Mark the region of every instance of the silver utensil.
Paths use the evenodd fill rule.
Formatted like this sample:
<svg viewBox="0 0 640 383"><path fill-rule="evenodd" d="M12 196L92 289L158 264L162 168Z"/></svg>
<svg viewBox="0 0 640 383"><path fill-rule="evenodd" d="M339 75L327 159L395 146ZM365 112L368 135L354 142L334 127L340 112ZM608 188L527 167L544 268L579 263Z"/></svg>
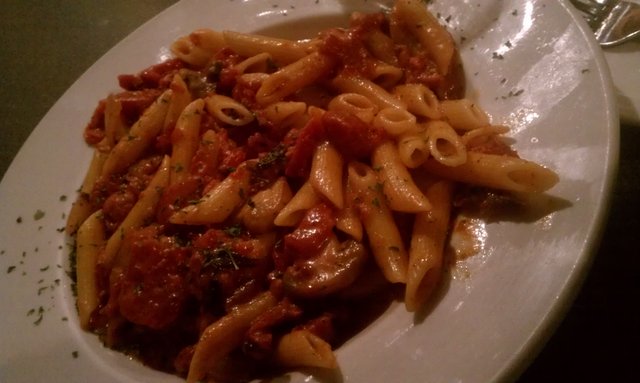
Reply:
<svg viewBox="0 0 640 383"><path fill-rule="evenodd" d="M630 40L640 37L640 5L629 1L613 0L570 0L573 5L582 13L585 19L594 32L596 39L602 47L618 45Z"/></svg>

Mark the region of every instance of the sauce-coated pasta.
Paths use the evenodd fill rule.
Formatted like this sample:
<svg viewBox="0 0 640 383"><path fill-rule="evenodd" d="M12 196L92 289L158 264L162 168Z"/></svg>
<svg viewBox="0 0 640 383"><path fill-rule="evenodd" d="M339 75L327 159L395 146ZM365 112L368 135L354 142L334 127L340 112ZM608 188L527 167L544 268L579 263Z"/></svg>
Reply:
<svg viewBox="0 0 640 383"><path fill-rule="evenodd" d="M506 128L492 127L487 115L464 97L464 84L458 51L450 35L418 0L398 0L389 14L353 14L348 28L331 28L308 41L297 42L227 31L200 29L172 44L175 57L136 74L119 76L121 91L101 100L85 130L85 139L96 153L67 225L67 234L77 235L78 303L82 328L98 333L107 346L129 352L150 366L185 377L188 382L240 381L301 367L336 369L339 363L332 351L367 323L369 315L381 312L392 299L404 296L407 311L418 311L437 287L445 265L444 254L457 186L461 183L520 192L544 193L558 181L555 172L520 158L499 138Z"/></svg>

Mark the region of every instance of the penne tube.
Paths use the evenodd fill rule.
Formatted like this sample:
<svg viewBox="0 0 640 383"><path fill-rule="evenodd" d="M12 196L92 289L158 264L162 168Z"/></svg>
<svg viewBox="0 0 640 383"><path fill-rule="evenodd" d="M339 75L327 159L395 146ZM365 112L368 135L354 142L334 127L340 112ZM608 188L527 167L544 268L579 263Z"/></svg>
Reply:
<svg viewBox="0 0 640 383"><path fill-rule="evenodd" d="M225 316L209 325L200 336L190 363L187 379L187 383L194 383L199 382L206 378L207 373L216 367L229 353L242 344L246 332L250 327L252 321L277 303L271 292L265 292L245 304L232 308Z"/></svg>
<svg viewBox="0 0 640 383"><path fill-rule="evenodd" d="M83 140L95 151L66 222L65 232L75 237L78 312L80 328L98 334L105 345L116 350L135 350L137 358L189 382L250 381L300 369L318 372L325 378L341 378L335 348L353 334L352 316L377 315L403 291L405 309L420 316L430 309L446 271L445 255L452 249L463 256L472 256L479 244L455 234L465 222L463 210L480 208L487 219L497 218L489 211L514 202L508 194L543 193L557 185L558 175L545 167L518 157L504 126L491 125L489 115L464 95L465 81L461 57L447 28L458 23L458 15L451 13L453 24L429 13L427 0L392 0L373 15L353 11L346 26L326 29L307 40L296 41L241 32L200 29L176 39L170 47L173 56L160 54L161 63L117 79L124 91L100 100L84 130ZM534 216L525 210L527 222L549 213L548 205ZM295 6L275 6L275 14L286 15ZM493 189L498 198L484 199ZM516 198L536 205L534 198Z"/></svg>
<svg viewBox="0 0 640 383"><path fill-rule="evenodd" d="M429 119L442 119L442 114L440 110L440 102L435 94L427 87L421 84L404 84L394 88L393 94L406 104L408 111L415 115Z"/></svg>
<svg viewBox="0 0 640 383"><path fill-rule="evenodd" d="M209 29L198 29L186 36L181 37L171 44L170 49L175 56L194 67L203 68L213 57L217 52L225 46L225 41L222 32L216 31Z"/></svg>
<svg viewBox="0 0 640 383"><path fill-rule="evenodd" d="M284 101L271 104L260 111L261 120L274 127L277 127L278 132L285 132L298 123L304 116L307 109L307 104L303 102Z"/></svg>
<svg viewBox="0 0 640 383"><path fill-rule="evenodd" d="M437 65L439 73L444 76L448 74L455 52L455 48L453 39L446 29L439 23L437 18L427 11L424 3L419 0L396 0L393 11L402 22L404 27L412 33L426 50L430 53Z"/></svg>
<svg viewBox="0 0 640 383"><path fill-rule="evenodd" d="M369 98L357 93L342 93L331 100L328 105L328 110L332 111L341 112L354 115L364 122L369 123L373 121L374 117L378 111L378 107Z"/></svg>
<svg viewBox="0 0 640 383"><path fill-rule="evenodd" d="M428 145L431 156L436 160L441 163L448 166L457 166L467 162L467 150L461 138L450 125L443 121L431 121L426 124L426 132L428 139Z"/></svg>
<svg viewBox="0 0 640 383"><path fill-rule="evenodd" d="M198 147L199 143L200 124L204 107L204 100L198 99L188 105L181 114L175 127L172 133L172 140L171 169L170 184L172 185L181 181L187 176L191 161Z"/></svg>
<svg viewBox="0 0 640 383"><path fill-rule="evenodd" d="M383 192L390 209L396 211L414 213L427 211L431 209L431 205L429 201L415 184L410 173L400 159L396 145L389 141L387 141L376 148L372 155L372 166L376 171Z"/></svg>
<svg viewBox="0 0 640 383"><path fill-rule="evenodd" d="M97 146L99 150L106 153L110 151L117 142L127 133L127 129L121 117L122 104L117 98L112 95L109 95L106 100L105 105L105 112L104 116L105 128L105 137Z"/></svg>
<svg viewBox="0 0 640 383"><path fill-rule="evenodd" d="M393 283L405 283L408 264L408 256L398 228L389 209L386 204L382 195L378 190L378 181L373 169L362 163L353 162L348 165L347 178L351 197L355 202L373 254L377 264L387 280Z"/></svg>
<svg viewBox="0 0 640 383"><path fill-rule="evenodd" d="M388 108L398 108L407 109L405 104L390 94L383 88L369 80L362 77L349 76L342 73L334 78L331 82L331 85L338 90L344 93L358 93L368 98L381 109Z"/></svg>
<svg viewBox="0 0 640 383"><path fill-rule="evenodd" d="M273 229L275 225L274 222L277 216L292 198L292 192L285 178L281 177L267 189L260 191L251 197L238 213L237 218L250 231L256 233L265 233Z"/></svg>
<svg viewBox="0 0 640 383"><path fill-rule="evenodd" d="M440 108L443 115L443 119L447 121L454 129L466 131L476 129L490 125L490 121L488 116L478 105L467 99L461 99L459 100L445 100L440 103Z"/></svg>
<svg viewBox="0 0 640 383"><path fill-rule="evenodd" d="M168 186L170 178L170 158L165 156L156 173L147 186L140 194L138 200L129 212L123 221L109 238L106 244L105 251L100 254L100 263L108 270L110 269L126 235L132 231L143 226L147 220L151 218L155 213L156 207L162 195L163 190Z"/></svg>
<svg viewBox="0 0 640 383"><path fill-rule="evenodd" d="M241 56L248 57L254 56L263 53L269 54L278 65L287 65L301 59L307 55L307 45L299 42L283 39L231 31L222 31L225 43L235 52Z"/></svg>
<svg viewBox="0 0 640 383"><path fill-rule="evenodd" d="M485 141L489 138L495 136L504 134L509 132L509 128L507 126L497 125L490 125L471 130L464 133L461 138L463 143L467 148L474 145L479 144Z"/></svg>
<svg viewBox="0 0 640 383"><path fill-rule="evenodd" d="M93 208L89 200L91 192L93 191L94 185L100 176L107 154L95 149L94 153L90 164L77 197L73 204L68 216L65 228L65 232L69 235L74 234L85 219L91 215Z"/></svg>
<svg viewBox="0 0 640 383"><path fill-rule="evenodd" d="M207 110L218 120L223 123L233 126L243 126L248 124L254 120L254 114L250 111L242 104L230 97L215 94L208 97L205 100Z"/></svg>
<svg viewBox="0 0 640 383"><path fill-rule="evenodd" d="M275 226L294 226L298 224L306 211L320 202L320 199L310 182L305 182L292 198L279 213L274 220Z"/></svg>
<svg viewBox="0 0 640 383"><path fill-rule="evenodd" d="M152 144L155 138L162 130L164 121L172 95L172 90L167 90L147 109L135 124L131 128L128 136L121 139L115 146L110 153L104 164L101 175L104 177L123 171L141 157L146 149Z"/></svg>
<svg viewBox="0 0 640 383"><path fill-rule="evenodd" d="M326 75L334 66L334 60L330 57L317 52L314 52L282 68L265 79L256 94L256 101L261 105L265 106L272 103L280 101L304 87L310 85L320 78Z"/></svg>
<svg viewBox="0 0 640 383"><path fill-rule="evenodd" d="M191 101L191 96L186 84L182 77L178 74L175 74L169 87L172 91L172 95L163 124L163 132L170 132L175 126L181 114L185 108Z"/></svg>
<svg viewBox="0 0 640 383"><path fill-rule="evenodd" d="M176 224L189 225L199 225L217 223L223 222L232 214L234 210L243 204L246 200L248 196L250 176L250 171L246 162L243 162L234 172L230 174L220 183L215 186L200 199L176 212L169 218L169 222Z"/></svg>
<svg viewBox="0 0 640 383"><path fill-rule="evenodd" d="M422 166L429 172L443 178L474 185L510 191L539 193L547 191L558 182L558 175L553 171L533 162L510 156L488 154L473 152L467 152L468 159L464 164L453 167L444 165L433 159L427 160Z"/></svg>
<svg viewBox="0 0 640 383"><path fill-rule="evenodd" d="M317 194L324 197L340 210L344 205L342 184L343 166L343 160L341 155L335 147L330 142L326 141L318 146L313 154L309 182Z"/></svg>
<svg viewBox="0 0 640 383"><path fill-rule="evenodd" d="M237 71L238 75L241 75L249 73L263 73L268 72L273 64L271 55L267 52L263 52L249 57L234 66L235 71Z"/></svg>
<svg viewBox="0 0 640 383"><path fill-rule="evenodd" d="M363 231L362 224L357 211L350 198L346 197L345 202L346 206L336 214L336 221L335 228L348 235L352 238L360 242L362 241L363 235Z"/></svg>
<svg viewBox="0 0 640 383"><path fill-rule="evenodd" d="M365 44L368 50L378 59L390 65L397 66L398 62L394 49L394 42L390 37L380 30L375 29L368 34L365 40Z"/></svg>
<svg viewBox="0 0 640 383"><path fill-rule="evenodd" d="M430 154L428 139L424 130L420 132L406 134L400 137L397 144L398 154L402 162L406 167L411 169L419 167L421 165L429 158Z"/></svg>
<svg viewBox="0 0 640 383"><path fill-rule="evenodd" d="M385 89L390 89L395 85L403 78L404 74L403 70L397 66L391 65L381 61L375 61L373 67L372 72L370 76L370 80L381 87Z"/></svg>
<svg viewBox="0 0 640 383"><path fill-rule="evenodd" d="M276 351L276 358L281 365L292 367L317 367L321 368L334 369L338 367L336 358L329 344L321 338L307 330L303 329L295 330L284 335L278 343Z"/></svg>
<svg viewBox="0 0 640 383"><path fill-rule="evenodd" d="M373 125L385 130L390 136L396 137L417 129L415 116L410 113L404 108L384 108L377 113L373 120Z"/></svg>
<svg viewBox="0 0 640 383"><path fill-rule="evenodd" d="M428 198L432 201L433 207L431 211L416 214L413 227L409 255L409 262L405 292L405 304L407 311L414 312L421 308L433 293L441 278L443 263L443 257L445 242L447 238L451 212L451 198L453 186L450 181L434 181L427 183L422 179L418 184Z"/></svg>
<svg viewBox="0 0 640 383"><path fill-rule="evenodd" d="M86 219L78 230L76 240L76 276L77 305L80 325L84 330L89 330L89 323L91 314L98 306L99 301L96 277L96 267L98 255L102 250L106 240L105 230L102 221L102 211L98 210Z"/></svg>

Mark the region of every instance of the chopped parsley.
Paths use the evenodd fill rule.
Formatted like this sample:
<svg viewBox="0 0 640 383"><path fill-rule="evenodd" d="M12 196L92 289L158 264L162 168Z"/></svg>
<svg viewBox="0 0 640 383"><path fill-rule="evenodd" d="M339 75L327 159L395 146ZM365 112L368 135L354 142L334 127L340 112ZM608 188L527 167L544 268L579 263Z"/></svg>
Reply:
<svg viewBox="0 0 640 383"><path fill-rule="evenodd" d="M238 270L240 266L250 262L250 260L239 256L239 254L228 247L228 246L224 245L213 250L204 250L205 259L203 264L203 268L212 268L217 271L232 269Z"/></svg>
<svg viewBox="0 0 640 383"><path fill-rule="evenodd" d="M36 221L41 219L45 216L45 212L39 209L37 209L33 217Z"/></svg>
<svg viewBox="0 0 640 383"><path fill-rule="evenodd" d="M283 163L285 159L285 154L284 145L280 144L259 159L257 164L257 168L261 170L268 168L275 164L279 163Z"/></svg>
<svg viewBox="0 0 640 383"><path fill-rule="evenodd" d="M235 224L224 229L224 232L231 237L239 237L243 232L242 226L239 224Z"/></svg>

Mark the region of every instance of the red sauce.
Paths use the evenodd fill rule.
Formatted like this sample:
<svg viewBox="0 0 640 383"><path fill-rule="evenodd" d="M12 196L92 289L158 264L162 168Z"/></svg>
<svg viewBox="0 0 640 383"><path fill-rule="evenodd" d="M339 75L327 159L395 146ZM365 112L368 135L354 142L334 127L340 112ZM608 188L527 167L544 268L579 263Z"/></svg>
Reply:
<svg viewBox="0 0 640 383"><path fill-rule="evenodd" d="M319 251L327 239L331 236L332 230L335 225L335 219L332 209L326 204L322 203L308 210L297 227L292 233L285 235L284 240L285 251L291 254L295 258L307 258L312 256Z"/></svg>
<svg viewBox="0 0 640 383"><path fill-rule="evenodd" d="M143 325L156 330L162 329L173 323L182 311L188 295L187 290L186 276L183 269L189 254L188 250L180 247L169 237L158 236L157 227L153 226L137 232L130 249L130 262L124 277L118 299L118 304L123 317L135 324Z"/></svg>
<svg viewBox="0 0 640 383"><path fill-rule="evenodd" d="M279 337L295 328L308 330L336 347L384 311L397 292L385 281L370 271L354 284L362 291L357 298L339 294L310 301L288 296L282 281L283 272L296 261L317 256L329 238L336 238L336 214L329 203L321 202L307 210L297 226L277 228L272 234L273 245L266 246L231 216L226 222L204 225L175 225L168 222L171 215L184 207L199 203L200 198L227 177L238 177L249 172L250 187L245 191L247 207L256 193L269 187L278 178L286 176L294 194L308 174L315 148L327 140L338 150L345 161L368 159L375 148L388 138L384 131L349 114L330 111L310 117L302 127L277 126L266 120L254 97L262 82L260 77L241 77L235 66L245 58L225 47L203 68L192 68L177 59L165 61L135 74L123 75L118 78L123 90L113 96L122 105L121 118L128 129L170 84L173 77L179 70L193 98L207 96L213 92L231 97L256 113L256 120L246 127L232 127L216 121L205 108L200 128L201 140L187 169L171 169L186 172L182 180L157 192L162 193L153 220L123 238L123 250L113 268L104 261L99 263L97 275L101 301L92 318L93 329L111 346L129 347L131 353L156 368L180 374L186 373L200 334L208 326L229 312L230 308L247 301L268 289L280 302L254 321L243 339L243 346L228 357L243 372L221 372L223 380L238 378L247 379L272 370L274 348ZM181 137L170 126L147 148L138 162L125 171L98 179L89 198L94 210L101 209L107 232L110 236L127 215L149 183L164 156L171 153L172 147ZM332 29L320 36L320 52L331 57L336 63L334 70L369 78L377 61L365 46L366 37L375 31L388 31L388 23L382 14L354 16L349 30ZM441 98L459 97L465 88L462 68L455 59L447 76L439 75L435 64L425 53L401 46L392 53L407 76L400 81L421 83L435 90ZM96 146L104 137L105 99L98 104L83 134L88 144ZM314 85L324 97L323 106L336 92L321 80ZM475 150L499 151L498 145L487 143ZM215 143L201 139L204 132L213 132ZM298 96L314 94L303 88ZM383 281L368 287L371 280Z"/></svg>

